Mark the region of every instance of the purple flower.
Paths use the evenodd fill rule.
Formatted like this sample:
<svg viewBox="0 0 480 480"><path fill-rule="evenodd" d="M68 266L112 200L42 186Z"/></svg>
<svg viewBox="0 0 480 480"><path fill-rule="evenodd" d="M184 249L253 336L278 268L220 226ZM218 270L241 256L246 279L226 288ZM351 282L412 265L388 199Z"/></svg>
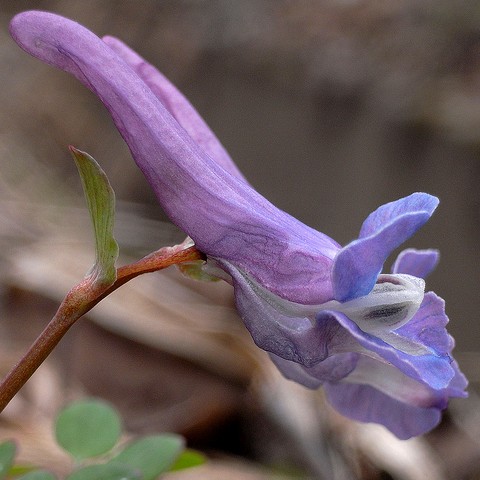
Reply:
<svg viewBox="0 0 480 480"><path fill-rule="evenodd" d="M324 386L330 403L345 415L361 421L381 423L402 439L426 432L437 424L449 398L465 396L466 381L451 356L453 341L446 331L447 318L443 301L432 292L424 294L424 278L434 267L438 259L437 251L406 250L399 255L390 274L381 274L386 258L430 218L438 203L436 198L425 193L417 193L377 208L363 223L358 239L343 247L322 233L314 230L272 205L248 184L217 139L190 104L165 77L116 38L107 37L102 40L79 24L53 14L42 12L26 12L16 16L11 22L11 35L24 50L43 61L71 73L99 97L111 114L115 123L170 219L187 233L208 259L205 271L233 283L238 311L258 346L267 351L283 375L310 388Z"/></svg>

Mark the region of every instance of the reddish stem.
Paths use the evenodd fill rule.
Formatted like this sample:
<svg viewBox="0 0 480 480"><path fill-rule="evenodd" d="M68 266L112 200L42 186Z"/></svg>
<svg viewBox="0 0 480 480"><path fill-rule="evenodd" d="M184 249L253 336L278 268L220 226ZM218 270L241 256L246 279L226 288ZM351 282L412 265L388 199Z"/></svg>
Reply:
<svg viewBox="0 0 480 480"><path fill-rule="evenodd" d="M89 276L79 284L70 290L61 304L55 315L22 358L7 375L0 385L0 413L6 407L11 400L44 361L74 323L104 298L118 288L130 280L142 274L161 270L175 264L206 259L204 255L194 247L178 250L182 247L165 247L151 254L132 264L117 268L117 278L111 286L95 284Z"/></svg>

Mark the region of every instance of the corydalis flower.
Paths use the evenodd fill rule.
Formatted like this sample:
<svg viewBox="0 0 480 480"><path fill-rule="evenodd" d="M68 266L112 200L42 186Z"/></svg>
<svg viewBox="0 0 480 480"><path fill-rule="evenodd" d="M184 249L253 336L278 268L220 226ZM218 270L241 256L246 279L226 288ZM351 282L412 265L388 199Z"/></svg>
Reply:
<svg viewBox="0 0 480 480"><path fill-rule="evenodd" d="M330 403L342 413L357 420L381 423L402 439L426 432L437 424L449 398L465 396L466 381L451 356L453 341L444 328L447 322L443 301L432 292L424 294L424 277L436 266L438 252L406 250L397 259L390 274L381 273L387 257L429 219L438 203L436 198L424 193L416 193L378 208L363 223L358 239L343 247L327 236L309 227L272 205L248 184L217 139L181 93L153 67L117 39L106 37L102 40L79 24L53 14L42 12L25 12L15 17L11 24L11 35L24 50L43 61L71 73L99 97L111 114L115 123L170 219L187 233L208 259L206 271L233 283L238 311L257 345L267 351L283 375L312 389L323 385Z"/></svg>

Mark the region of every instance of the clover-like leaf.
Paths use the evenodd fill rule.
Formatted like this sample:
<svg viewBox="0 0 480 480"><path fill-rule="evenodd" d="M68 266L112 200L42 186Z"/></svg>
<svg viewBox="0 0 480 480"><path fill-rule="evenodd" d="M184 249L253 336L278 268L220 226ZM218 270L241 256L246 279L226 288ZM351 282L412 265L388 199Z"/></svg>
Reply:
<svg viewBox="0 0 480 480"><path fill-rule="evenodd" d="M142 480L144 478L139 470L133 469L127 465L117 464L98 464L96 465L90 465L77 470L68 476L65 480Z"/></svg>
<svg viewBox="0 0 480 480"><path fill-rule="evenodd" d="M13 463L16 451L16 444L12 441L6 441L0 444L0 479L4 479L9 471Z"/></svg>
<svg viewBox="0 0 480 480"><path fill-rule="evenodd" d="M119 249L113 234L115 210L115 195L106 175L95 159L88 154L70 146L70 149L80 174L89 212L93 223L96 249L96 261L91 273L97 283L112 285L116 278L115 263L118 257Z"/></svg>
<svg viewBox="0 0 480 480"><path fill-rule="evenodd" d="M110 463L117 464L127 465L134 469L138 469L142 471L144 480L154 480L162 473L166 472L173 464L184 448L184 439L180 436L172 434L161 434L142 438L131 443L125 447L125 449L112 459Z"/></svg>
<svg viewBox="0 0 480 480"><path fill-rule="evenodd" d="M116 411L109 405L104 402L96 400L88 400L71 404L58 415L55 427L56 438L60 446L78 460L97 456L108 452L116 445L121 433L121 421Z"/></svg>

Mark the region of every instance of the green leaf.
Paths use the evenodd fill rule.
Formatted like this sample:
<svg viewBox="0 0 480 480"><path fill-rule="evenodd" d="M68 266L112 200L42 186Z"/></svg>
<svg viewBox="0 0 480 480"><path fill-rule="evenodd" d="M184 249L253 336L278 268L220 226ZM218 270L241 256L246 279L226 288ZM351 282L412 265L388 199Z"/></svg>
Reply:
<svg viewBox="0 0 480 480"><path fill-rule="evenodd" d="M96 248L96 261L91 273L97 283L112 285L116 278L115 263L118 257L119 249L113 234L115 210L115 195L106 175L98 163L90 155L71 146L70 149L80 174L89 212L93 223Z"/></svg>
<svg viewBox="0 0 480 480"><path fill-rule="evenodd" d="M177 264L177 267L183 275L187 277L198 281L207 282L219 282L221 278L211 275L203 270L205 264L205 260L197 260L199 261L187 262Z"/></svg>
<svg viewBox="0 0 480 480"><path fill-rule="evenodd" d="M14 464L10 469L8 473L8 475L15 478L21 475L25 475L27 473L34 471L36 468L29 465L24 465Z"/></svg>
<svg viewBox="0 0 480 480"><path fill-rule="evenodd" d="M43 470L36 470L31 472L30 472L18 478L17 480L56 480L56 477L51 473L47 471Z"/></svg>
<svg viewBox="0 0 480 480"><path fill-rule="evenodd" d="M75 458L79 460L103 454L111 450L117 442L121 433L121 421L115 410L109 405L101 401L95 400L88 400L72 404L60 412L56 422L55 429L57 441L62 448L63 448Z"/></svg>
<svg viewBox="0 0 480 480"><path fill-rule="evenodd" d="M132 469L132 468L126 465L106 464L100 464L96 465L92 465L79 469L68 476L66 480L143 480L143 478L140 471Z"/></svg>
<svg viewBox="0 0 480 480"><path fill-rule="evenodd" d="M144 480L155 480L161 473L166 472L175 461L184 447L184 439L180 436L172 434L157 435L145 437L131 443L110 462L113 464L123 464L142 471Z"/></svg>
<svg viewBox="0 0 480 480"><path fill-rule="evenodd" d="M4 479L9 471L13 463L16 451L16 444L12 441L6 441L0 444L0 479Z"/></svg>
<svg viewBox="0 0 480 480"><path fill-rule="evenodd" d="M169 471L176 471L194 467L199 466L207 462L207 458L202 453L191 449L187 449L183 451L174 463L170 468Z"/></svg>

